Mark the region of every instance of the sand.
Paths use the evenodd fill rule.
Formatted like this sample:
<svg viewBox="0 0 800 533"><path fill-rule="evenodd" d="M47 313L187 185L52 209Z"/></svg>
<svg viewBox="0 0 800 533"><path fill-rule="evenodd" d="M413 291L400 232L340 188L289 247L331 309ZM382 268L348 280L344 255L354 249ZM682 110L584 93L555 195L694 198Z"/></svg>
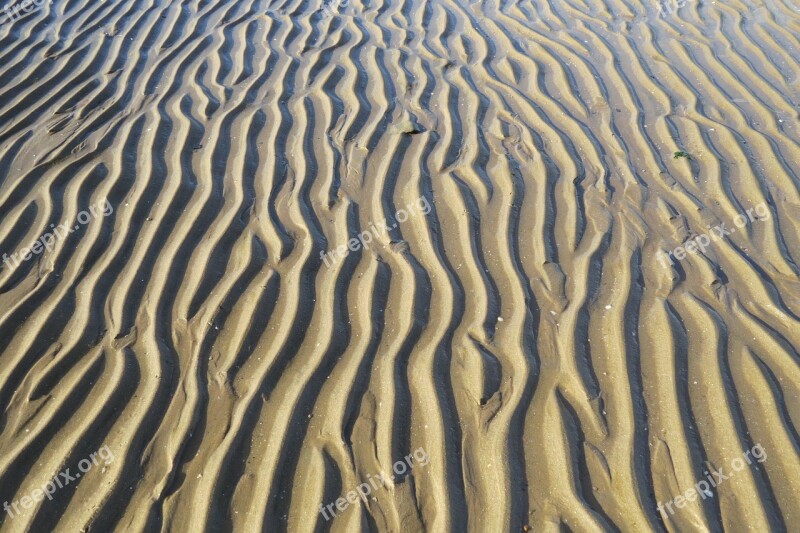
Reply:
<svg viewBox="0 0 800 533"><path fill-rule="evenodd" d="M800 7L795 0L629 2L564 0L232 1L51 0L0 27L0 252L9 256L0 269L0 474L1 531L360 531L409 532L792 531L800 521ZM715 471L730 478L711 488L700 484Z"/></svg>

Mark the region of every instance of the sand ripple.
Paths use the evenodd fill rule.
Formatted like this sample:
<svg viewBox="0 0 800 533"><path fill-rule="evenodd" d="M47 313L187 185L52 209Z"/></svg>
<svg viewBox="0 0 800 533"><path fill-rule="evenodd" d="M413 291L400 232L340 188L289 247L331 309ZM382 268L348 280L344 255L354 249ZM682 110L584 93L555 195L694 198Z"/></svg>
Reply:
<svg viewBox="0 0 800 533"><path fill-rule="evenodd" d="M117 459L13 518L3 513L2 531L362 531L699 531L790 531L800 522L800 129L800 8L794 0L695 2L660 13L656 1L353 1L325 16L320 1L51 1L25 19L0 26L0 253L14 253L104 198L115 207L112 215L96 218L36 257L0 274L0 502L17 500L106 444ZM420 447L428 452L430 464L325 523L318 509ZM656 509L759 443L769 455L718 487L713 498L691 502L672 515ZM430 200L430 214L416 213L328 267L320 257L422 197ZM666 267L658 257L761 204L770 213Z"/></svg>

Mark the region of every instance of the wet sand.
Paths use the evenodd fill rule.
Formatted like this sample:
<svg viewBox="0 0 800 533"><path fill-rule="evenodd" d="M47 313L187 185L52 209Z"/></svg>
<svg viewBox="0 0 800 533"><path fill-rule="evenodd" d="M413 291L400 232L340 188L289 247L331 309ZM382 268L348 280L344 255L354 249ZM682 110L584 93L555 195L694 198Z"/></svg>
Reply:
<svg viewBox="0 0 800 533"><path fill-rule="evenodd" d="M8 501L0 531L542 531L792 531L800 521L800 61L800 7L794 0L653 2L512 1L176 2L54 0L0 26L0 254L0 355L0 504ZM707 496L677 501L713 471L730 475ZM66 469L83 475L45 496L34 492ZM391 474L364 497L336 506L363 483ZM736 463L758 445L765 460Z"/></svg>

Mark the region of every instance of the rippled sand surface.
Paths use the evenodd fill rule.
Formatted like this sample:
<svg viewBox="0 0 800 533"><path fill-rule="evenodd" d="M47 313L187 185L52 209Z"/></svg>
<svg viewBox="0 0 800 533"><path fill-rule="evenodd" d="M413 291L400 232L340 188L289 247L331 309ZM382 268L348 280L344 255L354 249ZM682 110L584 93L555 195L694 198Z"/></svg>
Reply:
<svg viewBox="0 0 800 533"><path fill-rule="evenodd" d="M28 15L0 23L0 253L9 254L0 270L0 493L2 531L360 531L407 532L796 531L800 522L800 7L796 0L666 1L497 0L247 1L39 0ZM71 480L42 496L54 476L68 469ZM362 499L352 492L379 476ZM727 478L707 490L714 472Z"/></svg>

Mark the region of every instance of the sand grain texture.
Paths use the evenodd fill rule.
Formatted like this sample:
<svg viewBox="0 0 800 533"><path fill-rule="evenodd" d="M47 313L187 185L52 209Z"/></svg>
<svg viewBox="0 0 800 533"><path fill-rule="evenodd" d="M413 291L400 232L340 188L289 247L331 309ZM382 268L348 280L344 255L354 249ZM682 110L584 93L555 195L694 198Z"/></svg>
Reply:
<svg viewBox="0 0 800 533"><path fill-rule="evenodd" d="M106 444L115 458L13 517L3 512L1 531L523 531L793 531L800 522L800 144L800 7L795 0L689 2L661 14L655 1L352 0L326 16L319 1L51 1L21 20L0 24L0 253L12 254L105 198L114 207L20 266L0 271L0 503L17 501ZM420 448L429 460L326 522L318 510ZM695 486L709 468L723 468L759 443L768 455L672 515L655 508ZM658 256L763 203L768 213L671 267ZM328 264L320 257L422 197L432 208L373 236L371 245Z"/></svg>

